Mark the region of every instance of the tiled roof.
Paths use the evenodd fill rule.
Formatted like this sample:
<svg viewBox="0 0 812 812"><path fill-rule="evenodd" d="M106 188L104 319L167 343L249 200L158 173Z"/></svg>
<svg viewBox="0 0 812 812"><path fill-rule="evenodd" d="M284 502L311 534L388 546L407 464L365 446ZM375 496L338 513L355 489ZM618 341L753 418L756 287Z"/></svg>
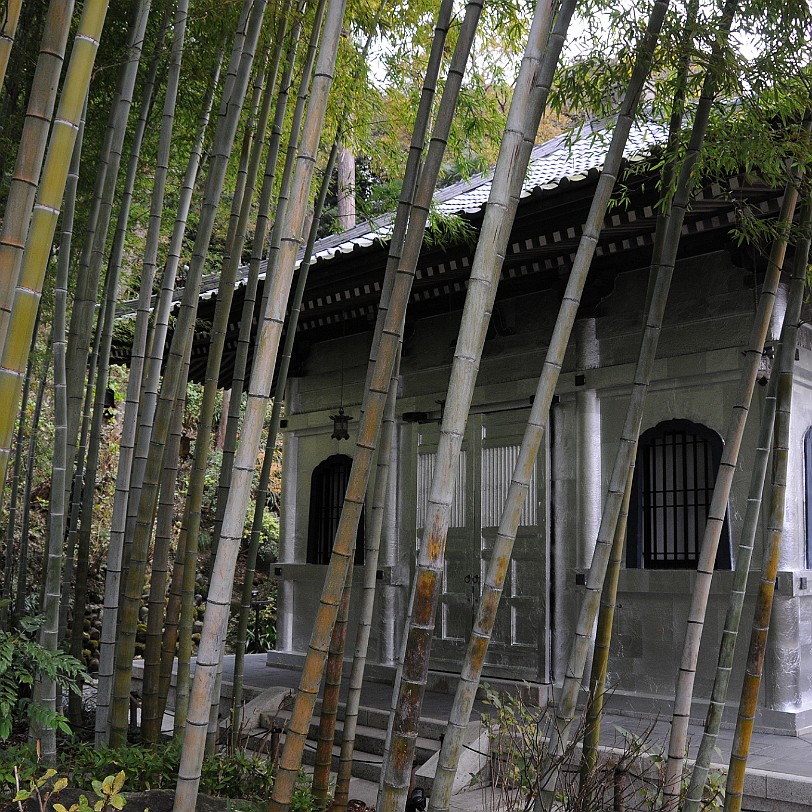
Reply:
<svg viewBox="0 0 812 812"><path fill-rule="evenodd" d="M581 130L566 133L535 147L532 152L521 196L525 198L540 190L553 190L565 180L574 181L585 179L590 170L600 170L608 152L612 131L602 123L587 123ZM485 207L490 193L493 170L437 191L435 198L437 209L444 215L476 214ZM387 217L376 223L363 223L351 230L319 241L315 246L314 259L326 261L340 253L348 253L356 248L371 245L374 241L388 238L391 228L391 218ZM636 125L632 127L624 152L626 158L631 160L643 158L655 144L664 140L664 131L659 125Z"/></svg>
<svg viewBox="0 0 812 812"><path fill-rule="evenodd" d="M565 181L574 182L584 180L591 171L600 171L610 146L612 131L604 121L587 123L579 130L566 133L534 147L520 197L526 198L543 190L554 190ZM386 215L373 222L364 222L340 234L327 236L316 243L313 256L314 262L325 263L338 256L387 240L391 232L392 216ZM435 203L439 211L446 215L475 215L485 208L491 188L493 169L439 190L435 195ZM640 160L648 154L654 145L665 141L665 133L661 125L636 124L632 127L623 155L629 160ZM200 295L204 300L216 295L218 279L216 275L204 278ZM237 287L244 285L247 271L244 267L236 284ZM264 278L265 262L261 265L260 279ZM123 310L130 310L125 303ZM304 258L301 252L299 262Z"/></svg>

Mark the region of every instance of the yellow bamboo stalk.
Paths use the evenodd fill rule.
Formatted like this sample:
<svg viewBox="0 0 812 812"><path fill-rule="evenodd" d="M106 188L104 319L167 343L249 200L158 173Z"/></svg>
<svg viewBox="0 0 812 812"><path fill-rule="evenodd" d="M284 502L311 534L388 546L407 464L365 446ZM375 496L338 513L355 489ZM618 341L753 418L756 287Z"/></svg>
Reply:
<svg viewBox="0 0 812 812"><path fill-rule="evenodd" d="M46 19L22 134L9 189L0 238L0 353L4 345L34 199L47 144L49 129L57 96L56 92L62 67L74 6L73 0L51 0Z"/></svg>
<svg viewBox="0 0 812 812"><path fill-rule="evenodd" d="M761 425L751 477L745 517L735 559L735 570L718 657L716 671L702 739L683 806L686 812L699 812L702 802L702 798L724 711L745 596L749 570L758 523L772 437L775 408L775 389L779 375L770 378L761 419ZM785 190L778 222L780 231L772 246L768 268L774 267L780 270L783 266L789 232L793 219L798 196L799 174L795 171ZM804 127L808 135L812 122L808 115ZM775 362L776 370L780 369L780 356ZM767 275L773 275L772 268Z"/></svg>
<svg viewBox="0 0 812 812"><path fill-rule="evenodd" d="M627 477L627 481L613 541L607 576L603 586L593 657L589 694L586 708L582 758L580 770L580 781L582 789L589 786L589 779L596 768L602 716L606 686L606 682L616 599L625 541L634 469L630 468Z"/></svg>
<svg viewBox="0 0 812 812"><path fill-rule="evenodd" d="M0 28L0 87L3 84L10 54L13 45L22 6L22 0L8 0L5 13L5 17Z"/></svg>
<svg viewBox="0 0 812 812"><path fill-rule="evenodd" d="M108 5L107 0L88 0L83 9L50 138L45 163L23 256L19 282L15 293L7 337L0 362L0 401L6 405L0 417L0 480L4 479L9 456L14 420L18 406L30 342L67 177L71 157Z"/></svg>
<svg viewBox="0 0 812 812"><path fill-rule="evenodd" d="M809 230L812 223L812 201L807 199L801 219L801 236L797 241L789 298L781 334L781 364L777 389L771 478L770 509L761 572L743 684L726 785L724 812L741 812L745 773L756 713L770 622L783 533L789 451L790 424L795 354L810 246Z"/></svg>

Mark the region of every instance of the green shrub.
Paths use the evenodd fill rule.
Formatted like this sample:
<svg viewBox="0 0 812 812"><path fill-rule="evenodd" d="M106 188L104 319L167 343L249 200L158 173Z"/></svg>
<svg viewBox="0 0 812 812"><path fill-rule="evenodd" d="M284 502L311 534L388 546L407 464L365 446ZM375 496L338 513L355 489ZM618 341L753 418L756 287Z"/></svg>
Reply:
<svg viewBox="0 0 812 812"><path fill-rule="evenodd" d="M128 792L174 788L180 761L180 747L175 741L150 748L139 745L129 745L119 748L97 748L90 742L69 742L60 750L56 775L64 776L67 785L81 789L95 787L103 776L126 774ZM272 760L248 752L239 751L232 753L221 752L204 760L200 789L205 794L248 802L231 808L248 811L254 803L265 805L272 791L274 766ZM16 793L15 767L19 776L20 786L28 786L40 771L34 746L25 745L0 750L0 798L9 802ZM310 777L303 772L298 777L291 807L292 812L312 812L319 808L312 797Z"/></svg>
<svg viewBox="0 0 812 812"><path fill-rule="evenodd" d="M32 638L44 621L44 617L40 616L22 618L18 623L18 629L12 632L0 631L0 741L7 741L15 725L22 725L34 721L42 728L50 728L70 734L70 728L65 717L32 700L30 696L32 686L38 677L47 677L65 692L80 693L79 682L89 677L84 665L73 657L61 651L51 652Z"/></svg>

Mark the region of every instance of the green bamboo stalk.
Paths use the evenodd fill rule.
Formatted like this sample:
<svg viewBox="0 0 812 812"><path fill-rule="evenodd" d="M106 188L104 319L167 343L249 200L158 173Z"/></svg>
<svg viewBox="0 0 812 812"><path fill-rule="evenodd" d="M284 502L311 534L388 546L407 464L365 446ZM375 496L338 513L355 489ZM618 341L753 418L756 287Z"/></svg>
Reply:
<svg viewBox="0 0 812 812"><path fill-rule="evenodd" d="M162 634L169 567L170 548L173 536L174 504L186 393L181 392L174 409L172 429L167 444L165 465L160 484L160 493L149 592L143 679L141 725L142 742L153 747L160 737L163 709L159 700L159 676Z"/></svg>
<svg viewBox="0 0 812 812"><path fill-rule="evenodd" d="M584 738L582 744L582 756L579 781L582 791L590 785L590 780L597 768L601 723L605 697L609 655L617 592L623 556L634 470L631 466L627 475L627 480L613 540L607 573L603 588L596 632L590 680L590 689L585 712Z"/></svg>
<svg viewBox="0 0 812 812"><path fill-rule="evenodd" d="M0 352L4 345L33 205L45 153L70 27L74 4L73 0L51 0L46 17L37 65L35 71L19 147L9 189L0 237Z"/></svg>
<svg viewBox="0 0 812 812"><path fill-rule="evenodd" d="M178 208L163 273L161 290L155 312L155 319L149 363L145 368L143 358L147 339L146 328L151 298L151 279L157 259L157 237L151 253L153 229L159 231L159 219L163 204L163 191L159 196L154 187L147 244L133 348L133 357L130 378L139 375L138 368L142 369L142 392L128 382L121 453L132 461L138 423L148 442L157 397L163 351L183 237L199 168L211 106L217 82L216 77L209 89L182 184ZM100 640L100 657L95 734L97 746L107 742L109 712L112 690L121 575L123 571L123 551L128 498L137 503L138 497L131 483L131 471L125 460L120 460L117 476L105 585L104 610ZM171 133L166 134L166 114L163 123L163 147L171 147ZM163 166L161 156L156 171L156 185ZM162 158L168 162L168 153L162 153ZM145 421L150 425L148 429L142 428Z"/></svg>
<svg viewBox="0 0 812 812"><path fill-rule="evenodd" d="M618 451L614 464L592 561L586 581L586 590L579 614L566 669L564 683L551 734L550 751L543 769L544 785L536 802L537 808L548 810L552 807L559 770L553 763L565 751L568 742L586 660L591 648L591 640L603 585L629 470L633 463L646 394L649 386L683 222L694 184L693 171L703 144L716 87L717 71L712 68L706 76L694 116L694 123L680 170L652 295L632 386L631 396ZM730 22L729 5L723 20Z"/></svg>
<svg viewBox="0 0 812 812"><path fill-rule="evenodd" d="M31 424L26 463L22 503L22 514L18 563L18 573L14 609L14 617L19 618L26 614L25 605L28 594L27 576L31 498L36 452L36 441L48 379L48 368L50 361L50 336L40 371L40 377ZM34 336L37 331L38 321L35 321Z"/></svg>
<svg viewBox="0 0 812 812"><path fill-rule="evenodd" d="M64 191L71 154L98 45L98 39L107 9L107 0L88 0L83 11L66 76L61 98L49 141L49 146L24 252L21 269L0 366L0 399L9 406L0 417L0 479L5 477L12 433L28 351L57 220Z"/></svg>
<svg viewBox="0 0 812 812"><path fill-rule="evenodd" d="M181 374L190 355L201 278L227 165L249 79L255 49L266 4L261 0L252 4L244 47L239 55L239 70L232 71L235 77L226 102L226 115L221 117L218 124L199 226L177 326L173 337L150 442L150 451L145 471L132 549L120 613L111 712L111 744L122 742L126 735L131 669L139 604L158 493L158 486L172 410L180 388L185 384Z"/></svg>
<svg viewBox="0 0 812 812"><path fill-rule="evenodd" d="M72 465L74 457L94 314L96 307L100 275L106 249L107 237L114 201L119 169L150 8L152 0L139 0L128 35L128 55L120 74L118 87L97 171L96 188L79 263L68 334L67 358L68 426L68 464Z"/></svg>
<svg viewBox="0 0 812 812"><path fill-rule="evenodd" d="M589 699L586 706L580 782L582 787L586 786L596 767L607 675L617 589L622 561L633 474L633 463L628 475L626 486L615 532L609 566L602 591L595 645L591 668ZM648 312L656 275L653 271L659 263L670 214L670 197L683 123L687 82L690 65L690 46L698 9L697 0L689 1L682 38L683 56L679 65L679 72L670 115L668 136L665 148L666 161L663 169L661 186L666 197L656 219L653 258L650 270L644 312ZM636 459L636 448L632 457Z"/></svg>
<svg viewBox="0 0 812 812"><path fill-rule="evenodd" d="M56 268L55 299L55 315L53 324L55 364L55 393L65 394L64 378L58 390L56 385L57 369L64 376L64 356L66 336L65 328L71 249L81 154L87 108L86 98L67 178ZM67 549L61 587L57 640L63 640L65 635L71 588L74 577L74 559L76 534L65 533L68 528L68 517L64 515L67 499L66 486L59 490L52 479L51 503L55 498L62 501L62 534L67 536ZM65 409L64 419L66 420L66 403L61 403L55 397L55 416L58 406ZM66 437L62 437L65 445L56 444L54 448L66 454ZM79 609L80 615L84 619L84 601ZM78 658L81 658L81 640ZM63 469L63 477L68 474ZM64 307L63 313L57 311ZM85 568L85 585L87 573ZM74 607L79 602L75 600Z"/></svg>
<svg viewBox="0 0 812 812"><path fill-rule="evenodd" d="M81 661L84 648L83 632L87 600L90 552L90 530L85 534L80 531L82 503L84 497L82 486L84 479L84 468L88 449L93 400L93 385L101 331L97 329L92 348L84 401L81 431L73 477L71 507L68 522L68 549L73 551L73 555L69 555L67 564L74 573L72 615L73 619L70 636L70 654ZM79 727L83 721L83 705L81 696L71 692L68 698L68 718L72 725ZM63 593L63 603L67 603L70 598Z"/></svg>
<svg viewBox="0 0 812 812"><path fill-rule="evenodd" d="M262 94L265 74L261 66L256 75L248 120L244 131L238 172L226 242L226 255L219 281L208 351L203 393L197 424L194 461L187 490L181 534L184 538L185 563L180 613L177 679L175 698L175 723L178 730L184 726L189 695L193 616L200 528L204 490L221 362L229 320L234 288L251 207L263 142L260 136L254 141L253 135L260 101L269 101L267 94ZM269 112L269 105L263 105L263 113Z"/></svg>
<svg viewBox="0 0 812 812"><path fill-rule="evenodd" d="M22 0L8 0L2 25L0 28L0 88L4 81L10 53L13 45L22 6Z"/></svg>
<svg viewBox="0 0 812 812"><path fill-rule="evenodd" d="M773 420L775 409L775 389L779 375L771 375L751 479L746 513L736 557L734 577L719 653L716 672L701 743L695 762L684 806L686 812L699 812L705 785L724 711L736 642L740 623L761 504L761 499L772 440ZM799 176L795 176L786 186L778 221L779 236L773 243L769 259L767 277L779 274L784 263L789 229L792 222L797 201ZM775 368L780 369L780 363L776 362Z"/></svg>
<svg viewBox="0 0 812 812"><path fill-rule="evenodd" d="M212 536L219 541L231 478L249 350L253 325L260 270L264 252L277 164L286 112L292 82L303 19L304 2L298 8L285 59L285 68L280 83L258 207L252 251L243 302L231 387L231 396L225 434L222 462L218 482L215 519ZM280 44L284 38L292 2L288 0L282 19L278 36ZM294 115L291 124L291 136L298 140L299 126ZM284 220L284 211L277 200L275 218Z"/></svg>
<svg viewBox="0 0 812 812"><path fill-rule="evenodd" d="M343 654L345 646L352 588L353 566L347 568L346 579L328 649L322 696L322 707L317 734L317 742L311 791L317 803L323 805L328 801L333 745L343 667Z"/></svg>
<svg viewBox="0 0 812 812"><path fill-rule="evenodd" d="M8 512L8 522L5 536L6 546L4 559L3 600L8 602L0 614L0 628L7 629L12 614L14 590L13 582L14 562L14 545L19 495L20 474L22 469L22 462L25 457L25 430L27 406L36 358L34 352L36 348L38 330L35 325L32 335L21 400L15 445L14 465L12 471L10 497Z"/></svg>
<svg viewBox="0 0 812 812"><path fill-rule="evenodd" d="M245 519L245 506L248 500L255 463L291 279L302 230L317 150L333 74L345 7L344 0L335 0L328 5L305 125L293 185L295 192L285 215L286 226L278 273L271 280L267 311L258 338L252 380L235 463L232 487L229 494L218 553L210 584L205 621L200 643L175 798L175 812L191 812L195 805L205 742L205 734L228 614L234 571ZM275 792L281 783L277 777Z"/></svg>
<svg viewBox="0 0 812 812"><path fill-rule="evenodd" d="M63 549L65 536L67 408L65 354L69 265L69 245L67 256L57 261L57 273L54 289L54 305L52 337L54 404L54 445L51 475L51 488L49 510L49 521L44 596L42 610L45 619L39 633L39 642L47 651L56 652L59 641L59 616L60 610ZM56 732L53 727L33 724L44 764L53 766L56 758ZM42 673L35 688L38 701L50 712L55 713L57 692L54 680ZM75 207L75 191L79 157L75 143L70 167L72 194L65 213L70 229Z"/></svg>
<svg viewBox="0 0 812 812"><path fill-rule="evenodd" d="M186 220L199 166L204 138L215 87L218 82L220 66L219 61L205 102L194 147L188 163L179 206L179 211L170 245L171 262L167 264L156 314L162 314L153 333L154 357L160 353L161 358L156 358L155 366L159 370L165 336L175 277ZM179 543L176 553L165 621L162 644L159 689L160 716L162 716L166 705L175 653L184 555L183 545Z"/></svg>
<svg viewBox="0 0 812 812"><path fill-rule="evenodd" d="M801 218L801 235L796 242L796 250L787 308L781 333L781 364L778 375L772 457L770 500L770 511L755 610L727 779L724 808L725 812L739 812L742 807L745 772L756 713L771 616L784 524L795 350L803 301L810 246L809 230L812 225L812 202L807 198Z"/></svg>

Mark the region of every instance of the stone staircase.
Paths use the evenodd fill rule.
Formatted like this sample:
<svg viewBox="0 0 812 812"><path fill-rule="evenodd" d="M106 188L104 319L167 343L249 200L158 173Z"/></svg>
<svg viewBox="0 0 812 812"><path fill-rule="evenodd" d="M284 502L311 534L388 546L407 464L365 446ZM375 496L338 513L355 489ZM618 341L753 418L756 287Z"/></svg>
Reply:
<svg viewBox="0 0 812 812"><path fill-rule="evenodd" d="M377 708L361 707L359 712L354 751L352 776L375 783L379 781L388 720L388 712ZM446 724L443 720L422 717L419 722L415 751L415 766L419 768L432 758L439 751ZM269 731L281 729L288 722L289 712L283 706L278 713L259 713L259 728L254 737L255 741L260 736L267 741ZM315 760L321 703L320 699L316 705L303 757L303 763L311 767ZM342 738L345 706L341 703L338 710L333 751L333 771L338 770L338 760ZM416 784L430 794L433 779L417 770ZM285 740L282 734L280 741Z"/></svg>

